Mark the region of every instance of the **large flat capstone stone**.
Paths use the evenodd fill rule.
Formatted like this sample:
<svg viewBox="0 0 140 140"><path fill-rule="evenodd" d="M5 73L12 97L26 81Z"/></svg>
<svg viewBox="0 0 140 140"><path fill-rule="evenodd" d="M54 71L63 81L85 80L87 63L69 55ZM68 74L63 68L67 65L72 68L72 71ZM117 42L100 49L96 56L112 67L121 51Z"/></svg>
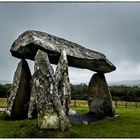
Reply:
<svg viewBox="0 0 140 140"><path fill-rule="evenodd" d="M13 56L20 58L29 59L34 60L37 50L39 49L48 53L49 59L51 63L56 64L58 63L62 50L65 50L67 55L68 61L69 66L80 68L83 68L98 72L102 72L105 73L110 72L116 69L116 67L108 60L104 54L91 50L88 49L82 46L77 44L58 37L48 34L43 32L30 30L23 33L15 40L10 50Z"/></svg>

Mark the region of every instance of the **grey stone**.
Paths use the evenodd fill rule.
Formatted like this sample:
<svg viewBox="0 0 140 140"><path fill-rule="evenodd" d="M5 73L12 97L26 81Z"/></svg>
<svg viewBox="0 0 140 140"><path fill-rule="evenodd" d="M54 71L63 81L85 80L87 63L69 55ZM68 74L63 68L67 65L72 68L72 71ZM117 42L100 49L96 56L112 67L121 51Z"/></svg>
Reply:
<svg viewBox="0 0 140 140"><path fill-rule="evenodd" d="M58 94L61 101L61 105L63 106L63 110L64 109L66 114L68 115L70 105L71 95L70 82L68 74L68 65L66 52L67 51L63 50L60 57L56 70L54 78L55 80L54 86L55 86L57 90L58 88Z"/></svg>
<svg viewBox="0 0 140 140"><path fill-rule="evenodd" d="M88 121L83 121L84 126L85 125L88 125Z"/></svg>
<svg viewBox="0 0 140 140"><path fill-rule="evenodd" d="M65 50L67 54L68 62L69 66L71 66L79 68L83 68L98 72L104 72L102 73L110 72L116 69L116 67L110 62L109 61L104 54L94 51L87 49L82 46L72 42L43 32L30 30L31 31L27 31L20 35L14 42L11 48L11 52L13 56L20 58L23 58L30 59L34 60L37 50L39 49L48 53L49 59L51 63L56 64L58 63L62 50Z"/></svg>
<svg viewBox="0 0 140 140"><path fill-rule="evenodd" d="M32 118L33 110L35 109L35 105L37 109L38 123L39 127L42 129L58 129L65 130L65 129L70 127L70 123L69 120L66 115L61 104L58 93L58 89L56 88L55 87L55 81L53 69L51 65L50 64L49 59L47 53L44 52L40 50L38 50L38 51L35 58L35 70L32 83L31 98L28 115L29 118Z"/></svg>
<svg viewBox="0 0 140 140"><path fill-rule="evenodd" d="M121 116L120 115L116 115L113 117L117 118Z"/></svg>
<svg viewBox="0 0 140 140"><path fill-rule="evenodd" d="M89 94L88 103L90 112L94 113L99 116L112 116L110 117L114 116L115 111L113 106L111 97L110 92L108 88L107 81L106 83L105 77L103 73L97 73L93 75L90 81L89 86Z"/></svg>
<svg viewBox="0 0 140 140"><path fill-rule="evenodd" d="M33 84L35 78L35 74L33 74L30 84L31 94L29 105L28 114L28 119L38 118L37 117L37 105L36 101L37 101L36 97L35 93L36 94L34 86L34 82Z"/></svg>
<svg viewBox="0 0 140 140"><path fill-rule="evenodd" d="M78 113L74 110L70 109L69 109L68 115L74 115Z"/></svg>
<svg viewBox="0 0 140 140"><path fill-rule="evenodd" d="M8 99L8 105L6 111L6 112L11 118L16 119L20 119L27 118L28 108L30 97L30 83L31 75L30 70L26 61L27 60L22 59L18 65L18 66L14 75L13 82L11 89L9 98Z"/></svg>

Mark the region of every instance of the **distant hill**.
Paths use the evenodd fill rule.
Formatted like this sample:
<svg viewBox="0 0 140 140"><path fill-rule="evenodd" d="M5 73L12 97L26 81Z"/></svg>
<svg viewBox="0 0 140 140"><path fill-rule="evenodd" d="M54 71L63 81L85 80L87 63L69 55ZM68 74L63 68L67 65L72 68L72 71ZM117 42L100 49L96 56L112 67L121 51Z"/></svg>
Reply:
<svg viewBox="0 0 140 140"><path fill-rule="evenodd" d="M0 80L0 84L4 85L5 84L11 84L11 82L9 81L4 80Z"/></svg>
<svg viewBox="0 0 140 140"><path fill-rule="evenodd" d="M125 81L113 82L109 83L109 86L130 86L131 87L136 86L140 87L140 80L127 80Z"/></svg>

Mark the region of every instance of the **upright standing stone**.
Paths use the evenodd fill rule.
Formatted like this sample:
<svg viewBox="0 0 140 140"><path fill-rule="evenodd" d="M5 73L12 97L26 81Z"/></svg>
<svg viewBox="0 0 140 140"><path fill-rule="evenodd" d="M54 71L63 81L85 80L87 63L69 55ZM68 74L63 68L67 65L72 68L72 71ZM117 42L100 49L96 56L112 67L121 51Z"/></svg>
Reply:
<svg viewBox="0 0 140 140"><path fill-rule="evenodd" d="M22 59L18 65L18 66L14 75L13 82L11 89L11 91L10 95L8 99L8 105L6 111L6 112L11 118L16 119L20 119L27 118L28 108L28 106L30 98L30 83L31 75L30 70L26 61L27 60Z"/></svg>
<svg viewBox="0 0 140 140"><path fill-rule="evenodd" d="M37 101L35 93L37 93L33 90L35 90L34 87L34 82L33 84L35 75L33 74L30 84L31 93L29 105L28 114L28 119L29 119L37 118L37 105L36 101Z"/></svg>
<svg viewBox="0 0 140 140"><path fill-rule="evenodd" d="M105 77L103 73L97 73L93 75L90 81L89 86L89 94L88 103L90 112L92 112L99 116L103 116L101 117L108 116L114 116L114 109L112 103L112 101L109 89L108 88L107 81L106 83Z"/></svg>
<svg viewBox="0 0 140 140"><path fill-rule="evenodd" d="M35 103L37 108L38 124L41 129L59 129L63 130L69 127L70 125L70 123L65 113L61 104L61 102L58 96L58 92L57 88L54 88L54 82L55 84L54 75L53 69L50 64L47 53L43 52L44 51L39 50L36 55L35 60L35 70L33 80L33 84L31 92L31 103ZM34 104L30 104L28 116L30 116L31 113L32 115L32 105Z"/></svg>
<svg viewBox="0 0 140 140"><path fill-rule="evenodd" d="M68 64L66 52L67 51L63 50L60 57L56 70L55 75L55 86L58 90L58 94L61 101L61 103L66 114L68 115L70 105L71 95L70 82L68 74Z"/></svg>

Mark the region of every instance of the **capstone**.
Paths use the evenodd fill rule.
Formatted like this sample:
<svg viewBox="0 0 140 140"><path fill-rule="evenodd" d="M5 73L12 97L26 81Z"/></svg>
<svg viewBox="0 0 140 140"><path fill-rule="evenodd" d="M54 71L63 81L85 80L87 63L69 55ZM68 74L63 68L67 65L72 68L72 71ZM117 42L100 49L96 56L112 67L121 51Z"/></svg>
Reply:
<svg viewBox="0 0 140 140"><path fill-rule="evenodd" d="M50 62L54 64L58 64L58 63L62 50L65 50L67 54L67 57L69 66L80 68L88 69L93 71L106 73L109 72L114 71L116 68L106 57L105 55L99 52L94 51L86 48L82 46L67 40L42 32L38 31L29 30L20 35L14 42L12 46L10 52L11 50L12 55L18 58L22 58L34 60L37 50L39 49L47 53L48 53L48 55Z"/></svg>

